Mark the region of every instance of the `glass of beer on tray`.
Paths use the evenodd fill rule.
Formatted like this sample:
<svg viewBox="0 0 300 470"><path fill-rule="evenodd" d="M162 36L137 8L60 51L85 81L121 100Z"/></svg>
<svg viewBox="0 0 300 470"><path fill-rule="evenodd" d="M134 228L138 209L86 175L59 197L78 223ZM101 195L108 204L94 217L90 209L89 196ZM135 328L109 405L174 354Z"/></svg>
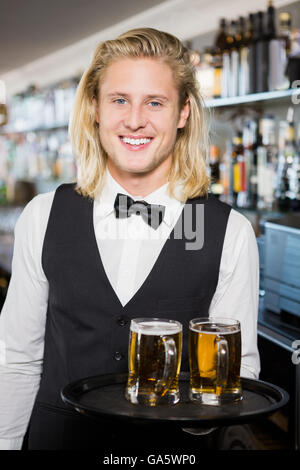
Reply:
<svg viewBox="0 0 300 470"><path fill-rule="evenodd" d="M241 331L240 324L237 320L221 318L195 318L189 322L189 353L190 375L190 384L189 395L191 400L200 403L210 405L219 405L226 403L241 400L242 394L240 375L241 355Z"/></svg>
<svg viewBox="0 0 300 470"><path fill-rule="evenodd" d="M162 404L175 404L180 400L179 391L179 385L178 380L181 362L182 340L182 326L179 322L167 319L149 318L139 318L131 320L128 357L129 363L129 372L125 395L131 403L149 406L154 406Z"/></svg>

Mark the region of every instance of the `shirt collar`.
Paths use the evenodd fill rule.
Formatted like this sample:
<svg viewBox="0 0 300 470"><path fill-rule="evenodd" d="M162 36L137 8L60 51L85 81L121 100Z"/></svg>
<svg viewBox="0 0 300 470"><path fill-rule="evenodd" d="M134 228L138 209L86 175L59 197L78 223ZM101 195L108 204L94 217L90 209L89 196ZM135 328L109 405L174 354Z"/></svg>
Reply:
<svg viewBox="0 0 300 470"><path fill-rule="evenodd" d="M101 218L105 218L114 212L114 204L116 196L119 193L125 194L136 200L144 200L150 204L157 204L166 206L163 222L170 226L173 224L178 215L178 210L182 207L183 203L176 199L169 196L167 189L168 189L168 183L165 184L145 197L134 196L129 193L112 177L108 169L106 169L105 176L105 183L100 196L95 199L99 204L97 208L97 215Z"/></svg>

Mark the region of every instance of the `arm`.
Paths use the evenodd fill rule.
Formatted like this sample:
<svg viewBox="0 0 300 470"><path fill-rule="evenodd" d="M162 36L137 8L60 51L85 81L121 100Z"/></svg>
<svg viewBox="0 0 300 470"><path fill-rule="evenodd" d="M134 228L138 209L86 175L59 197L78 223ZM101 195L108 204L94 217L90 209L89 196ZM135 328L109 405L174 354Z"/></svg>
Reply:
<svg viewBox="0 0 300 470"><path fill-rule="evenodd" d="M0 449L20 449L26 432L35 398L39 385L43 359L44 335L48 294L48 284L41 266L41 253L45 230L52 201L52 193L35 197L28 205L27 205L19 218L15 228L15 239L12 266L12 275L6 300L0 316Z"/></svg>
<svg viewBox="0 0 300 470"><path fill-rule="evenodd" d="M257 326L259 291L259 262L257 244L254 232L250 223L245 217L236 211L232 209L228 222L223 248L218 285L210 306L209 316L227 317L239 320L241 324L242 346L241 376L252 378L258 378L260 370L260 362L257 344Z"/></svg>

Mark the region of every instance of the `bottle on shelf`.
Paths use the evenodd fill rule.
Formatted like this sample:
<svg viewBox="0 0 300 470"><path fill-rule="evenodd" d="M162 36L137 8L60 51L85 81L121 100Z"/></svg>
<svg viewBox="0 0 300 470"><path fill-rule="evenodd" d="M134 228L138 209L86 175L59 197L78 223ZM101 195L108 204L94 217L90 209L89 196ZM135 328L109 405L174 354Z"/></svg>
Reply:
<svg viewBox="0 0 300 470"><path fill-rule="evenodd" d="M227 42L227 24L225 19L221 18L219 22L219 29L216 36L214 46L215 53L215 57L217 57L218 61L222 66L221 74L220 81L221 79L220 88L221 88L220 93L220 97L228 97L228 92L230 73L230 67L229 50Z"/></svg>
<svg viewBox="0 0 300 470"><path fill-rule="evenodd" d="M287 58L292 51L292 42L291 37L292 33L291 26L291 14L288 12L280 12L279 15L279 37L281 37L285 42L285 46L286 54Z"/></svg>
<svg viewBox="0 0 300 470"><path fill-rule="evenodd" d="M222 55L215 48L212 50L213 64L213 69L214 73L213 82L213 98L220 98L222 95Z"/></svg>
<svg viewBox="0 0 300 470"><path fill-rule="evenodd" d="M257 29L256 54L256 85L255 92L259 93L268 91L268 75L269 53L269 43L264 21L265 16L263 11L259 11L256 15Z"/></svg>
<svg viewBox="0 0 300 470"><path fill-rule="evenodd" d="M197 78L199 83L200 91L203 97L207 99L213 98L214 90L214 75L215 71L214 71L212 54L210 48L205 48L204 53L201 54L201 59L199 64L196 68L197 74Z"/></svg>
<svg viewBox="0 0 300 470"><path fill-rule="evenodd" d="M226 51L227 43L226 39L227 35L226 30L227 32L227 26L225 18L221 18L219 22L219 28L215 41L215 47L221 55L225 49Z"/></svg>
<svg viewBox="0 0 300 470"><path fill-rule="evenodd" d="M279 121L278 134L278 156L276 168L276 186L275 197L277 206L280 211L287 211L289 207L288 200L285 196L285 194L288 189L286 175L286 169L285 146L285 142L287 131L288 124L287 120Z"/></svg>
<svg viewBox="0 0 300 470"><path fill-rule="evenodd" d="M245 95L249 93L249 76L250 72L249 67L249 47L250 35L248 31L247 33L245 18L243 17L239 17L238 26L238 33L240 37L239 58L239 80L238 87L239 95L241 96Z"/></svg>
<svg viewBox="0 0 300 470"><path fill-rule="evenodd" d="M232 50L235 45L234 31L232 29L232 23L227 24L226 21L221 19L219 24L223 26L222 35L220 33L218 37L217 36L216 47L220 50L222 63L221 88L221 97L223 98L233 96L232 85Z"/></svg>
<svg viewBox="0 0 300 470"><path fill-rule="evenodd" d="M249 59L249 93L252 94L256 92L256 66L257 62L256 57L256 45L258 37L257 28L257 23L255 14L250 13L248 19L249 24L248 31L248 37Z"/></svg>
<svg viewBox="0 0 300 470"><path fill-rule="evenodd" d="M230 61L230 71L229 92L229 96L232 97L238 96L239 92L238 88L239 80L239 57L240 37L237 33L237 23L234 19L230 23L229 29L227 37L227 42L229 47Z"/></svg>
<svg viewBox="0 0 300 470"><path fill-rule="evenodd" d="M233 183L232 160L232 143L229 139L226 142L226 148L225 152L222 157L219 168L220 168L220 183L222 187L222 194L220 198L222 201L227 203L231 205L233 204Z"/></svg>
<svg viewBox="0 0 300 470"><path fill-rule="evenodd" d="M285 73L287 64L286 43L285 39L281 36L276 34L275 19L275 10L273 6L273 2L269 1L267 12L267 23L269 47L268 56L269 54L268 75L268 90L281 90L289 88L289 81Z"/></svg>
<svg viewBox="0 0 300 470"><path fill-rule="evenodd" d="M247 174L246 161L244 153L243 138L243 134L240 130L233 138L233 149L232 153L233 167L233 198L234 204L238 207L247 207Z"/></svg>
<svg viewBox="0 0 300 470"><path fill-rule="evenodd" d="M300 53L300 28L293 28L291 31L291 47L290 54L292 57L297 56L299 57Z"/></svg>
<svg viewBox="0 0 300 470"><path fill-rule="evenodd" d="M257 183L258 185L257 176L257 146L258 124L257 119L252 118L246 120L243 129L243 138L244 152L246 164L247 174L247 207L254 209L257 207Z"/></svg>
<svg viewBox="0 0 300 470"><path fill-rule="evenodd" d="M258 197L257 208L263 210L271 210L273 209L276 186L276 174L277 156L278 152L276 142L275 121L274 116L270 116L266 115L259 120L259 140L257 150L257 165Z"/></svg>
<svg viewBox="0 0 300 470"><path fill-rule="evenodd" d="M215 196L219 197L223 192L223 188L220 179L220 175L219 150L217 146L215 145L211 145L210 148L210 156L209 165L210 169L211 187L211 191Z"/></svg>

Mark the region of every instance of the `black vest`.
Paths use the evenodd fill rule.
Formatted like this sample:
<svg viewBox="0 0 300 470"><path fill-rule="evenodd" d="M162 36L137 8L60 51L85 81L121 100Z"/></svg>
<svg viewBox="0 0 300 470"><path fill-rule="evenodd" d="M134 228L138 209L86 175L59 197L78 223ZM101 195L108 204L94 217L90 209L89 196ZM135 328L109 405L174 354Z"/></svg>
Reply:
<svg viewBox="0 0 300 470"><path fill-rule="evenodd" d="M49 284L49 293L45 337L43 369L37 401L43 403L64 408L65 406L60 396L60 390L71 381L100 374L128 372L127 356L130 319L138 317L155 317L175 319L183 323L183 341L182 370L188 370L188 354L187 345L189 320L196 317L207 317L210 304L218 283L220 262L227 223L231 208L210 195L208 198L196 198L187 201L177 224L182 224L189 204L195 214L196 204L204 204L204 246L198 250L186 250L186 243L191 241L184 237L180 239L172 233L165 243L156 262L146 280L130 301L123 308L107 277L99 253L93 225L93 200L80 196L74 189L74 184L64 184L57 189L54 197L44 241L42 255L42 265Z"/></svg>

